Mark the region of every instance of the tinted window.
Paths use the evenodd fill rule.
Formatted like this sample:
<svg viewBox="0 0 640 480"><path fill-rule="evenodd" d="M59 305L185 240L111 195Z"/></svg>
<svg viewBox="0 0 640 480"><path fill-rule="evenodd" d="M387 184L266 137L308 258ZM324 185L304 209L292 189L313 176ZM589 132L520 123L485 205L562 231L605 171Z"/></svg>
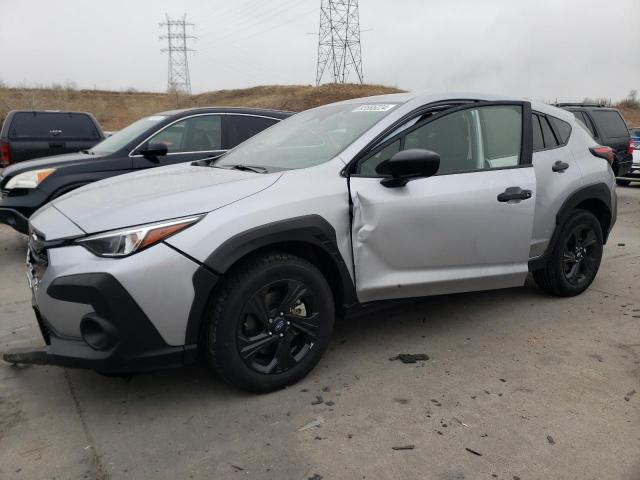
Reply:
<svg viewBox="0 0 640 480"><path fill-rule="evenodd" d="M249 138L271 126L277 122L277 120L260 117L256 117L241 115L230 115L225 118L227 134L227 148L231 149Z"/></svg>
<svg viewBox="0 0 640 480"><path fill-rule="evenodd" d="M175 153L205 151L221 150L222 139L221 118L219 115L200 115L179 121L160 131L149 140L149 143L161 143L166 145L169 153Z"/></svg>
<svg viewBox="0 0 640 480"><path fill-rule="evenodd" d="M540 125L539 116L534 114L532 119L533 131L533 151L544 149L544 143L542 135L542 131Z"/></svg>
<svg viewBox="0 0 640 480"><path fill-rule="evenodd" d="M91 151L98 154L109 154L117 151L127 146L137 138L145 133L150 134L153 127L168 117L157 115L141 119L135 122L123 129L115 133L92 148Z"/></svg>
<svg viewBox="0 0 640 480"><path fill-rule="evenodd" d="M539 118L541 126L545 148L552 148L558 146L558 142L546 117L540 116Z"/></svg>
<svg viewBox="0 0 640 480"><path fill-rule="evenodd" d="M442 157L438 174L446 174L518 165L521 146L522 113L520 106L490 106L463 110L444 115L406 134L403 149L424 149L436 152ZM398 149L395 143L365 160L361 165L360 173L364 174L379 173L387 173L384 162Z"/></svg>
<svg viewBox="0 0 640 480"><path fill-rule="evenodd" d="M551 116L547 117L554 129L559 138L558 139L561 144L566 144L568 141L571 134L571 128L570 124L559 119Z"/></svg>
<svg viewBox="0 0 640 480"><path fill-rule="evenodd" d="M640 128L631 128L630 131L631 135L635 137L640 137Z"/></svg>
<svg viewBox="0 0 640 480"><path fill-rule="evenodd" d="M595 110L590 112L596 122L602 129L605 135L610 138L619 138L628 136L628 131L626 125L618 112L609 110Z"/></svg>
<svg viewBox="0 0 640 480"><path fill-rule="evenodd" d="M581 123L586 129L591 136L595 139L597 135L595 129L591 120L584 112L579 111L575 111L571 113L573 113L577 120L581 122Z"/></svg>
<svg viewBox="0 0 640 480"><path fill-rule="evenodd" d="M73 138L90 139L99 139L101 135L88 115L75 113L37 112L21 112L14 115L9 131L10 138L42 138L69 139Z"/></svg>

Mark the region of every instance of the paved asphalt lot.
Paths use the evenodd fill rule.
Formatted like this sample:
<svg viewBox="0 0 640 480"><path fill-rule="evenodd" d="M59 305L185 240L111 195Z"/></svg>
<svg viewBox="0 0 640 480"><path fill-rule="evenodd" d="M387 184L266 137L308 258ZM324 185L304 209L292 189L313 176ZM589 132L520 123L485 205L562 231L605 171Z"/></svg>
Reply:
<svg viewBox="0 0 640 480"><path fill-rule="evenodd" d="M388 479L640 479L640 187L619 188L619 216L599 274L591 289L576 299L556 299L545 296L532 285L518 289L437 297L410 302L351 317L338 324L330 351L307 379L283 391L261 396L247 395L223 384L202 366L138 376L129 381L54 367L17 367L0 364L0 479L152 478L157 479ZM42 344L31 310L23 267L24 239L3 226L0 230L0 350ZM428 353L432 359L412 365L388 360L397 353ZM298 431L316 418L321 426ZM413 450L392 449L413 444ZM324 402L314 405L318 395Z"/></svg>

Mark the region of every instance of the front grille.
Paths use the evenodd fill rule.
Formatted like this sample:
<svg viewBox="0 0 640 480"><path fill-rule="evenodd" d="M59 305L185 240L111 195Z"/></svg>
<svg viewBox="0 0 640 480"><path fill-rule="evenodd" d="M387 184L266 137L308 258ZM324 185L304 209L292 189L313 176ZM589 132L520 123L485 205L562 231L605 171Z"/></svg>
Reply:
<svg viewBox="0 0 640 480"><path fill-rule="evenodd" d="M42 317L38 309L34 307L35 317L36 315L37 322L46 345L51 345L51 333L48 326Z"/></svg>

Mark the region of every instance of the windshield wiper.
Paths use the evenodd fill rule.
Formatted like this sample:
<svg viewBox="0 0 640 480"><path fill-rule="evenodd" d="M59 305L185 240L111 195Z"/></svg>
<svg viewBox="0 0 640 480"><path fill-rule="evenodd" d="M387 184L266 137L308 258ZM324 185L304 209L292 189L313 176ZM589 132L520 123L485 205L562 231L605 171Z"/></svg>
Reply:
<svg viewBox="0 0 640 480"><path fill-rule="evenodd" d="M256 173L267 173L268 171L266 168L258 166L252 166L240 164L236 164L238 165L233 165L229 167L228 168L236 170L245 171L250 171Z"/></svg>

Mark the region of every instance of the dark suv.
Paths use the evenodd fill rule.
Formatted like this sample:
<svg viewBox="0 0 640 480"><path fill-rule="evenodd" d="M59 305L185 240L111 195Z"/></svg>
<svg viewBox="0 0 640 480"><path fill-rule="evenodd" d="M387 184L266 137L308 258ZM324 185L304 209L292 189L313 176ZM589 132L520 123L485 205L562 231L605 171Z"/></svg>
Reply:
<svg viewBox="0 0 640 480"><path fill-rule="evenodd" d="M92 147L103 140L105 136L98 122L90 113L51 110L39 111L15 110L8 113L0 131L0 167L36 158L81 151Z"/></svg>
<svg viewBox="0 0 640 480"><path fill-rule="evenodd" d="M632 167L632 150L630 134L627 126L619 112L614 108L596 104L562 103L555 105L570 111L587 129L600 145L612 147L614 158L612 165L613 170L616 176L618 185L626 186L631 182L624 178Z"/></svg>
<svg viewBox="0 0 640 480"><path fill-rule="evenodd" d="M159 113L139 120L119 131L90 149L76 153L22 162L8 167L0 171L0 223L8 224L21 233L27 233L29 216L43 205L65 193L93 182L122 174L160 166L218 157L250 137L289 116L292 112L245 108L193 108Z"/></svg>

